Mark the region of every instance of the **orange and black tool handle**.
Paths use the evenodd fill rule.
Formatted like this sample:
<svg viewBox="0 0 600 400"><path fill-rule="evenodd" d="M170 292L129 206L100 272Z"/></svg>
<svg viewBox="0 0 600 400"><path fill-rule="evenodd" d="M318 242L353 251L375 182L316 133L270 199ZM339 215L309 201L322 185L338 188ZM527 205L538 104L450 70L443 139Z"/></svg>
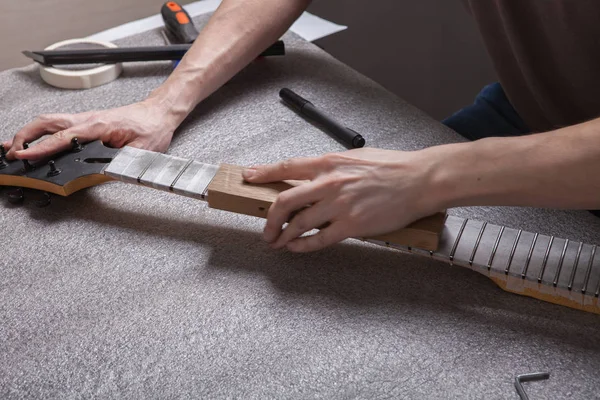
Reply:
<svg viewBox="0 0 600 400"><path fill-rule="evenodd" d="M168 32L179 44L189 44L193 43L199 34L198 30L195 27L190 16L181 5L173 1L169 1L164 4L161 9L162 17Z"/></svg>

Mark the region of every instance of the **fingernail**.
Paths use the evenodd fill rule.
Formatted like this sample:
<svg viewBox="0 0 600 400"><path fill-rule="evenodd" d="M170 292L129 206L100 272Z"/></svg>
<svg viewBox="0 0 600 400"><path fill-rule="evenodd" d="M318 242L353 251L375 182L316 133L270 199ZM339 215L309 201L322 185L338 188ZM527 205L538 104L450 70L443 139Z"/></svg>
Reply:
<svg viewBox="0 0 600 400"><path fill-rule="evenodd" d="M243 178L246 179L250 179L255 176L256 170L257 169L251 168L247 168L249 169L245 169L242 173Z"/></svg>

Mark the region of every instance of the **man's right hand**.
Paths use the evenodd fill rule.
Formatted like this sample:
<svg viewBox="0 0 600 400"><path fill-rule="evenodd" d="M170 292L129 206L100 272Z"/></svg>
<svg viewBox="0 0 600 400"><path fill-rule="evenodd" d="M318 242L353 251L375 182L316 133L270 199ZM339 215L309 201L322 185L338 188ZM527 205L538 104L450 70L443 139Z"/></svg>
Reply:
<svg viewBox="0 0 600 400"><path fill-rule="evenodd" d="M71 146L71 140L76 137L81 144L99 139L107 146L118 148L127 145L154 151L164 152L169 146L174 132L180 120L171 117L165 109L148 101L144 101L118 108L100 111L94 111L77 114L54 114L41 116L25 126L16 134L12 141L4 143L8 159L21 159L38 160L67 149ZM45 135L52 135L25 150L23 145L34 141Z"/></svg>

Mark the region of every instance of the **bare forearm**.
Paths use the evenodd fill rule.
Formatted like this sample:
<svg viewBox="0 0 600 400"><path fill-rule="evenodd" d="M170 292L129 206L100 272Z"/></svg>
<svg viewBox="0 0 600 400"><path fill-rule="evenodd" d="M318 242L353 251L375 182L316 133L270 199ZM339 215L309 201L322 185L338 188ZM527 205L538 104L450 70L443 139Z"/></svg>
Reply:
<svg viewBox="0 0 600 400"><path fill-rule="evenodd" d="M600 209L600 119L550 132L511 138L490 138L468 143L447 145L425 150L436 163L432 189L441 201L442 208L478 205L521 206L578 209Z"/></svg>
<svg viewBox="0 0 600 400"><path fill-rule="evenodd" d="M224 0L203 29L194 44L168 79L149 96L149 100L160 103L168 113L180 123L195 106L225 83L269 46L279 39L310 3L310 0Z"/></svg>

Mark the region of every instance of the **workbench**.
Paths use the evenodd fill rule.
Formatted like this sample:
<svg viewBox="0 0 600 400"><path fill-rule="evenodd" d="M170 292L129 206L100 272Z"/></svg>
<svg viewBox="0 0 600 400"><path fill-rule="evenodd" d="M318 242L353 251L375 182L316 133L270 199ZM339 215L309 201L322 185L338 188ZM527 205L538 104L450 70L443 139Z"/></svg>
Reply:
<svg viewBox="0 0 600 400"><path fill-rule="evenodd" d="M68 197L54 196L50 206L38 209L27 198L22 206L7 203L4 190L1 205L2 246L0 276L0 399L164 398L491 399L518 399L513 380L520 373L549 371L550 379L525 385L531 399L588 399L600 397L600 316L506 292L485 277L463 268L351 239L316 253L300 254L271 250L261 237L264 220L207 208L203 202L116 181L87 189ZM215 164L251 165L345 150L341 145L291 111L279 100L278 91L287 86L366 137L368 147L413 150L464 139L366 77L333 58L323 50L288 31L284 37L287 55L257 60L197 107L176 133L168 154ZM42 83L36 65L0 73L0 139L8 139L39 114L72 113L116 107L141 100L165 80L172 68L170 62L125 64L122 77L110 84L83 91L60 90ZM450 214L595 244L600 243L600 219L585 211L547 210L510 207L473 207L447 210ZM118 45L161 45L163 39L157 30L116 41ZM207 15L194 18L199 27L207 21Z"/></svg>

